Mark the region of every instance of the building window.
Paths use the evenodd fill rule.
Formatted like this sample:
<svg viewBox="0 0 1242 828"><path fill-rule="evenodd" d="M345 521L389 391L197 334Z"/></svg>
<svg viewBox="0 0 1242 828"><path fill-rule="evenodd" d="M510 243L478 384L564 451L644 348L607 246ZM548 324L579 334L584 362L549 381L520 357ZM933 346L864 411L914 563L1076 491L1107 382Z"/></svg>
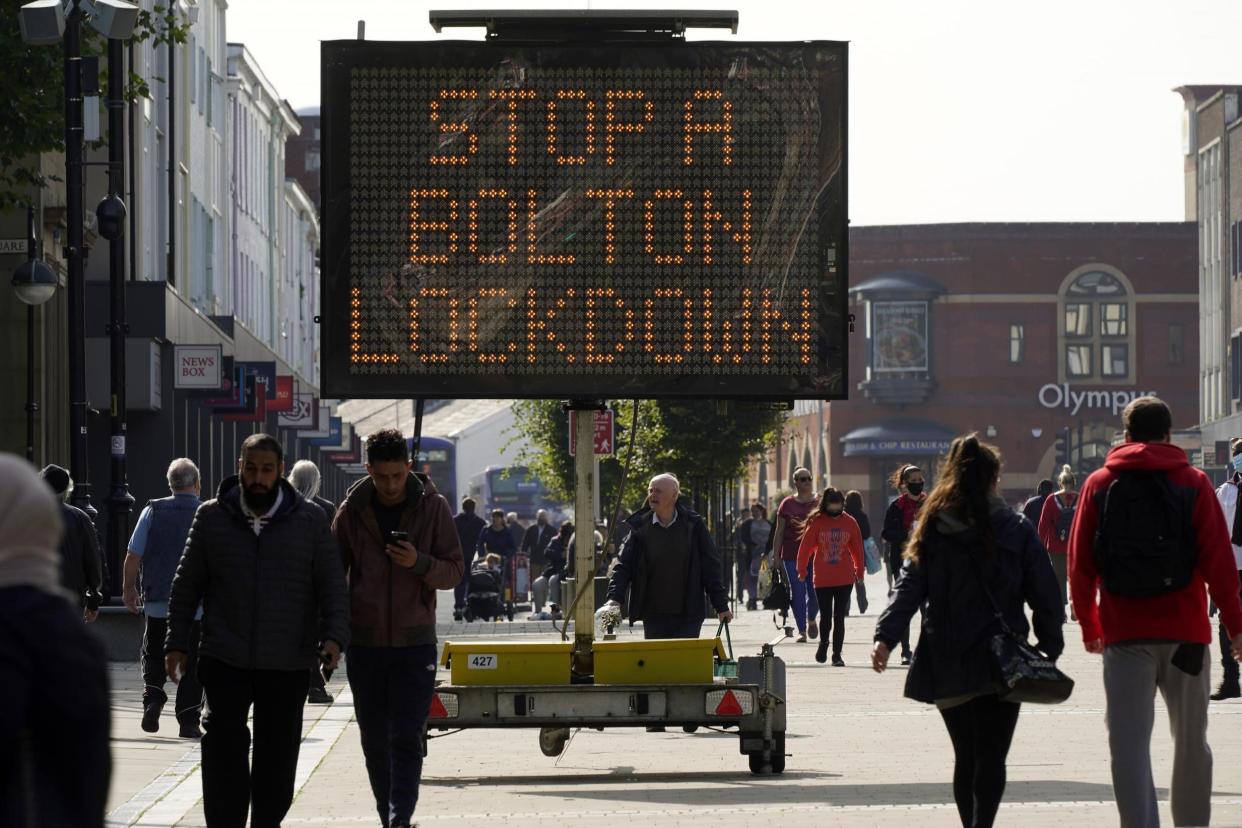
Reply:
<svg viewBox="0 0 1242 828"><path fill-rule="evenodd" d="M320 152L313 150L305 152L305 168L307 172L314 172L320 170Z"/></svg>
<svg viewBox="0 0 1242 828"><path fill-rule="evenodd" d="M1103 375L1111 378L1124 377L1128 375L1128 346L1119 344L1103 345L1101 351L1101 370Z"/></svg>
<svg viewBox="0 0 1242 828"><path fill-rule="evenodd" d="M1120 303L1105 303L1100 305L1100 321L1101 335L1108 337L1127 337L1127 316L1128 306Z"/></svg>
<svg viewBox="0 0 1242 828"><path fill-rule="evenodd" d="M1090 336L1092 332L1092 320L1091 305L1082 303L1068 303L1065 308L1065 331L1067 336L1082 337Z"/></svg>
<svg viewBox="0 0 1242 828"><path fill-rule="evenodd" d="M1025 348L1024 329L1024 325L1010 325L1010 346L1009 359L1010 363L1019 363L1023 361Z"/></svg>
<svg viewBox="0 0 1242 828"><path fill-rule="evenodd" d="M1088 345L1067 345L1066 350L1066 371L1068 376L1074 378L1090 377L1093 373L1092 346Z"/></svg>
<svg viewBox="0 0 1242 828"><path fill-rule="evenodd" d="M1242 399L1242 335L1234 335L1230 341L1230 395L1233 400Z"/></svg>
<svg viewBox="0 0 1242 828"><path fill-rule="evenodd" d="M1133 327L1129 324L1133 313L1131 294L1122 276L1100 269L1082 269L1062 291L1062 339L1064 379L1083 381L1098 380L1120 382L1131 380L1133 372L1130 356L1133 346Z"/></svg>
<svg viewBox="0 0 1242 828"><path fill-rule="evenodd" d="M877 373L926 372L929 368L928 339L928 302L877 301L872 304L873 353L872 370Z"/></svg>
<svg viewBox="0 0 1242 828"><path fill-rule="evenodd" d="M1184 327L1180 324L1169 324L1168 361L1170 365L1179 365L1183 363L1184 359Z"/></svg>

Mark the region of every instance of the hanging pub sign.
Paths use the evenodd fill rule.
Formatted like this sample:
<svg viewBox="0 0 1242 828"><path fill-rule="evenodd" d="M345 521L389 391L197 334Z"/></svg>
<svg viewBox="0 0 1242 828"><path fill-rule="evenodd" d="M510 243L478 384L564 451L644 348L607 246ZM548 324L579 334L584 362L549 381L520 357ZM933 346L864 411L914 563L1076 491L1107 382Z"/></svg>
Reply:
<svg viewBox="0 0 1242 828"><path fill-rule="evenodd" d="M342 41L323 43L323 394L330 397L585 397L842 398L847 388L846 44L840 43L609 43L542 45L452 41L417 43Z"/></svg>

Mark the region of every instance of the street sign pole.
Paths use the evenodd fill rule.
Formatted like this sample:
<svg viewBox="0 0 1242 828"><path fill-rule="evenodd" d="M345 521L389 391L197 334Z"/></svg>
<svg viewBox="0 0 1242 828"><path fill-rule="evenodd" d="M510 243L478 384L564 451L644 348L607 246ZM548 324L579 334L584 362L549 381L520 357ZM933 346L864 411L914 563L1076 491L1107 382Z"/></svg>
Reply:
<svg viewBox="0 0 1242 828"><path fill-rule="evenodd" d="M574 669L579 675L593 674L592 646L594 626L594 577L595 561L594 538L594 495L596 472L593 452L586 449L593 445L593 418L583 405L573 419L576 428L575 479L575 571L574 582L576 586L574 618Z"/></svg>

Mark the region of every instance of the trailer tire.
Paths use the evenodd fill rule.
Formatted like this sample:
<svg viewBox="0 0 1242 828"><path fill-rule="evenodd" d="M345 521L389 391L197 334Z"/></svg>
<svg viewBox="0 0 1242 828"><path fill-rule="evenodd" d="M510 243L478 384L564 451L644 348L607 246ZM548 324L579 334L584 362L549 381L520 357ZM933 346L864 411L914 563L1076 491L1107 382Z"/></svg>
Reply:
<svg viewBox="0 0 1242 828"><path fill-rule="evenodd" d="M570 728L556 727L544 727L539 730L539 744L541 751L545 756L553 758L558 757L564 750L570 735Z"/></svg>
<svg viewBox="0 0 1242 828"><path fill-rule="evenodd" d="M770 755L770 768L764 767L762 751L754 751L747 754L750 769L753 774L762 775L767 773L780 774L784 772L786 766L785 743L785 735L783 731L773 734L774 745Z"/></svg>

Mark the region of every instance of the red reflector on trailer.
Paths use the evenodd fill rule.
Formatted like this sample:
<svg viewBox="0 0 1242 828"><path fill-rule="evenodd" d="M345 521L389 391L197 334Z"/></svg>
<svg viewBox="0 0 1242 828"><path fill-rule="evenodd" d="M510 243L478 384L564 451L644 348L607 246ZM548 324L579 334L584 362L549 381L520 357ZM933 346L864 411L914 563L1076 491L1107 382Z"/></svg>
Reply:
<svg viewBox="0 0 1242 828"><path fill-rule="evenodd" d="M434 694L430 705L429 716L430 719L439 719L448 718L448 712L444 704L441 699L439 694Z"/></svg>
<svg viewBox="0 0 1242 828"><path fill-rule="evenodd" d="M715 714L723 716L742 715L744 711L732 690L725 692L721 700L715 710Z"/></svg>

